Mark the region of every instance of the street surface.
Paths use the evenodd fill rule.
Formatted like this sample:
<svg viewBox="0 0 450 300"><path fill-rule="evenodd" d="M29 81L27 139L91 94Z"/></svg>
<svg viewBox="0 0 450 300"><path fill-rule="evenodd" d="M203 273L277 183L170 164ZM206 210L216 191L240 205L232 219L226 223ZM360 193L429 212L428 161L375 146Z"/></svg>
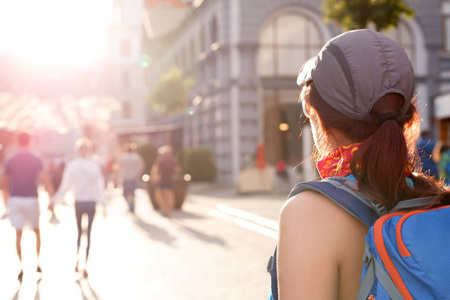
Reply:
<svg viewBox="0 0 450 300"><path fill-rule="evenodd" d="M76 227L72 205L57 205L55 211L59 222L52 219L50 213L46 210L47 200L41 201L41 221L42 243L40 263L43 270L42 274L36 273L35 239L32 231L25 231L23 239L23 259L24 277L21 285L17 279L19 264L14 246L15 234L7 218L0 219L0 235L2 242L0 253L0 299L115 299L224 300L231 299L254 300L267 299L270 285L270 276L265 270L267 261L276 243L278 214L284 201L284 195L238 195L231 189L205 187L192 187L181 211L176 211L172 219L165 218L153 210L145 190L137 190L136 215L129 214L119 189L108 189L107 217L103 216L102 207L98 207L92 231L90 258L86 267L89 274L87 280L74 271L76 256ZM85 241L83 236L81 250L83 250ZM1 206L0 215L5 211Z"/></svg>

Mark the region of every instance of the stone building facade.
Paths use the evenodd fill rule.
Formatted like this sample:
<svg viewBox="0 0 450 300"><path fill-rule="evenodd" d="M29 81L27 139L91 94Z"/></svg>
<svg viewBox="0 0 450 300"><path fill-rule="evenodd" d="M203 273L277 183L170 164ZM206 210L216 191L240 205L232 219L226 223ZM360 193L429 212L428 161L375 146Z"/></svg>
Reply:
<svg viewBox="0 0 450 300"><path fill-rule="evenodd" d="M222 183L235 183L240 171L249 159L254 158L259 145L264 145L267 164L271 166L282 160L292 169L301 162L294 172L301 179L314 177L314 168L308 160L311 154L312 142L307 123L301 116L301 107L298 103L297 73L304 61L316 54L326 41L343 31L334 24L325 24L322 18L321 0L197 0L190 4L192 9L177 29L163 38L147 41L146 50L153 51L153 77L175 65L180 68L185 76L195 78L196 85L190 91L187 111L176 120L183 126L183 147L202 146L212 150L218 169L218 181ZM416 75L416 99L423 118L423 129L433 131L437 137L448 139L447 135L450 113L450 56L446 26L450 12L450 1L428 0L407 2L417 14L412 18L403 18L398 27L385 33L402 45L411 59Z"/></svg>

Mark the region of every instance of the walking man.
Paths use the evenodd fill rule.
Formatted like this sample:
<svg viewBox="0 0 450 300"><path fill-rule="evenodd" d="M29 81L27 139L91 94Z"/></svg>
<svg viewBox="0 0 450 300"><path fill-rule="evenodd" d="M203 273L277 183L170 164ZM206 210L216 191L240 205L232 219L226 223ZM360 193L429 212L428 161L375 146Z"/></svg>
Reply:
<svg viewBox="0 0 450 300"><path fill-rule="evenodd" d="M39 258L41 242L40 236L39 221L40 212L38 198L38 185L42 183L51 198L54 192L52 184L49 175L44 170L42 162L40 158L29 150L30 137L28 133L21 133L17 136L18 150L16 154L6 161L4 171L1 182L1 187L8 207L11 224L16 230L16 249L20 264L22 261L21 240L23 231L23 227L27 224L31 226L36 235L36 249L38 261L37 272L42 272L39 262ZM23 275L22 265L18 278L21 282Z"/></svg>
<svg viewBox="0 0 450 300"><path fill-rule="evenodd" d="M131 144L128 148L128 150L121 155L119 159L119 170L123 185L123 195L129 206L129 211L134 213L135 206L134 195L135 191L138 187L139 183L144 167L144 162L140 155L135 152L135 144Z"/></svg>
<svg viewBox="0 0 450 300"><path fill-rule="evenodd" d="M169 218L171 217L175 206L175 190L174 182L176 174L178 173L180 168L173 153L173 149L169 144L158 148L158 156L152 168L151 175L151 179L156 186L155 191L155 196L160 206L162 215Z"/></svg>

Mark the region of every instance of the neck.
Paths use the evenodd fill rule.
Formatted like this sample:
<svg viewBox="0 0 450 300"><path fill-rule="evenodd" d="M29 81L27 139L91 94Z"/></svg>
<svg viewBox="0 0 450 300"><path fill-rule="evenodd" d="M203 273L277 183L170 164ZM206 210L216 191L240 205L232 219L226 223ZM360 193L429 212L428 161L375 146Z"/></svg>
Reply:
<svg viewBox="0 0 450 300"><path fill-rule="evenodd" d="M330 128L330 134L332 137L331 147L334 149L335 149L349 145L353 144L356 142L351 140L340 130L335 128Z"/></svg>

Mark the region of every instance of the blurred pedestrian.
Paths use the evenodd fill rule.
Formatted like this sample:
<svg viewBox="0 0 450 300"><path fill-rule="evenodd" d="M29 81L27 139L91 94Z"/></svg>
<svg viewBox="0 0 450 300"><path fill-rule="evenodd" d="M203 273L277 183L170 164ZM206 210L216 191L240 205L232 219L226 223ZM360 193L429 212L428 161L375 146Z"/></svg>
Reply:
<svg viewBox="0 0 450 300"><path fill-rule="evenodd" d="M135 191L139 186L141 179L142 174L145 165L144 161L141 157L136 151L136 144L130 144L126 152L121 155L119 159L119 172L123 187L123 195L129 207L130 212L134 213L135 207Z"/></svg>
<svg viewBox="0 0 450 300"><path fill-rule="evenodd" d="M58 190L62 180L63 170L64 172L65 162L61 159L58 163L56 159L51 159L50 163L49 164L48 170L52 183L53 187L55 191ZM60 222L55 213L52 210L52 215L50 219L50 223L55 224L59 224Z"/></svg>
<svg viewBox="0 0 450 300"><path fill-rule="evenodd" d="M2 144L0 144L0 169L3 170L4 152L4 148ZM6 200L3 196L3 201L4 209L3 214L0 218L1 219L6 219L8 216L8 209L6 204Z"/></svg>
<svg viewBox="0 0 450 300"><path fill-rule="evenodd" d="M179 170L179 166L173 153L173 149L169 144L158 148L158 155L152 169L150 179L155 186L155 196L160 207L162 215L166 217L171 217L175 204L174 182L176 174Z"/></svg>
<svg viewBox="0 0 450 300"><path fill-rule="evenodd" d="M290 186L289 185L289 175L287 169L286 164L284 160L279 160L277 164L275 169L276 173L277 181L276 180L277 186L276 190L285 192L289 190Z"/></svg>
<svg viewBox="0 0 450 300"><path fill-rule="evenodd" d="M418 140L417 145L418 151L422 164L422 172L432 177L438 178L439 177L437 165L432 158L433 152L434 147L436 146L436 142L432 138L430 131L423 131L421 136Z"/></svg>
<svg viewBox="0 0 450 300"><path fill-rule="evenodd" d="M104 173L106 187L108 188L109 186L110 181L112 185L114 188L115 186L115 180L114 171L115 161L113 157L109 157L103 169Z"/></svg>
<svg viewBox="0 0 450 300"><path fill-rule="evenodd" d="M63 160L64 159L59 159L52 158L49 164L48 170L49 168L49 174L55 191L56 190L58 189L61 183L62 179L62 175L64 170L65 164Z"/></svg>
<svg viewBox="0 0 450 300"><path fill-rule="evenodd" d="M445 184L449 185L450 183L450 145L446 142L442 141L438 141L440 142L437 142L433 152L433 159L436 163L438 166L439 178L445 182Z"/></svg>
<svg viewBox="0 0 450 300"><path fill-rule="evenodd" d="M37 188L39 184L43 184L50 197L53 196L54 191L50 177L44 170L41 158L37 155L31 152L29 148L30 140L30 134L23 132L17 135L18 150L16 154L6 161L2 178L1 185L8 208L11 225L16 229L16 250L20 263L22 263L22 257L21 242L24 225L30 224L36 236L36 248L38 263L36 268L37 272L42 272L39 262L41 243L39 221L40 213ZM22 266L18 278L21 282L23 275Z"/></svg>
<svg viewBox="0 0 450 300"><path fill-rule="evenodd" d="M62 200L65 194L70 190L74 193L75 203L75 213L77 228L77 259L75 269L77 273L79 269L80 251L80 247L82 232L82 219L83 215L87 215L88 220L87 235L87 242L83 272L83 276L87 277L86 265L88 260L91 242L91 233L94 217L96 213L96 204L99 203L103 205L103 211L106 216L105 183L102 170L101 165L92 159L93 145L91 141L85 138L81 138L76 142L76 146L78 157L67 163L64 170L61 184L51 201L48 207L53 213L54 205Z"/></svg>
<svg viewBox="0 0 450 300"><path fill-rule="evenodd" d="M440 177L444 179L444 181L448 186L450 183L450 146L446 145L442 147L441 152L441 158L439 162L439 171Z"/></svg>

